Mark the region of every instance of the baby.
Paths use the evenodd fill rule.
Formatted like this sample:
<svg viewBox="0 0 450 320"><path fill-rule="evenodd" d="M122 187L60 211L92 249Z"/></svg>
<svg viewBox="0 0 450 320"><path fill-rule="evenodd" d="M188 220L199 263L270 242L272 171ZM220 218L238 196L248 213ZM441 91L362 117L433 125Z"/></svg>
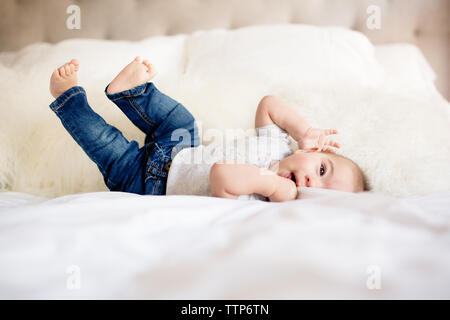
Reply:
<svg viewBox="0 0 450 320"><path fill-rule="evenodd" d="M134 124L146 134L144 147L139 148L137 141L128 141L116 127L110 125L89 107L85 90L77 84L78 61L73 59L53 72L50 81L50 92L56 99L50 106L69 133L98 167L109 190L153 195L176 194L193 194L229 198L238 198L244 196L253 196L258 199L273 201L285 201L297 199L299 186L332 189L351 192L363 191L365 183L361 169L351 160L336 154L333 148L339 148L340 144L326 137L338 133L333 129L324 130L313 128L291 106L274 96L265 96L259 103L255 118L256 137L248 137L244 142L248 145L265 143L278 145L278 149L258 148L252 160L244 161L230 160L215 143L207 147L199 145L198 129L194 118L184 106L159 91L150 80L157 74L154 66L146 60L142 61L137 57L122 70L105 89L106 96L117 105ZM198 153L211 155L209 163L203 161L192 163L185 160ZM297 141L299 149L293 153L288 146L287 134Z"/></svg>

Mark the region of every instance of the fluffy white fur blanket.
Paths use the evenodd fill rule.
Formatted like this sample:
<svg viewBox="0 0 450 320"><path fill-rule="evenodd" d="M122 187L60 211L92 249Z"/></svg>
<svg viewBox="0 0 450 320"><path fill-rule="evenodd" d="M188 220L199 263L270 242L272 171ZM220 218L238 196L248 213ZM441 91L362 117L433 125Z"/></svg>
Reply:
<svg viewBox="0 0 450 320"><path fill-rule="evenodd" d="M90 40L81 39L64 41L55 45L41 43L29 46L19 51L0 54L0 189L53 197L66 194L107 190L99 171L66 131L48 106L53 100L48 90L49 77L54 68L74 57L81 61L80 84L87 90L89 103L106 121L122 130L127 138L137 140L142 147L144 136L103 93L105 86L124 65L137 55L150 59L160 71L154 82L162 91L181 102L194 114L204 132L209 129L252 128L255 110L259 99L266 94L275 94L298 107L300 112L315 126L338 128L341 133L336 138L343 146L340 153L355 160L365 172L372 190L397 195L421 194L450 189L450 105L436 90L433 83L434 74L418 49L410 45L396 45L375 47L360 33L339 28L325 28L297 25L251 27L232 31L219 30L167 37L155 37L137 42Z"/></svg>

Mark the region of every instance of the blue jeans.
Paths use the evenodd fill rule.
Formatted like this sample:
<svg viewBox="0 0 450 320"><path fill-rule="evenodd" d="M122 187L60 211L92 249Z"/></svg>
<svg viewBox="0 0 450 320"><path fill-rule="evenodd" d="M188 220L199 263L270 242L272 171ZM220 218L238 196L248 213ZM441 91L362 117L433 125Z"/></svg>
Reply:
<svg viewBox="0 0 450 320"><path fill-rule="evenodd" d="M194 147L199 144L198 129L194 119L190 112L182 105L159 91L152 83L145 83L129 90L111 94L106 94L109 99L115 103L136 126L146 134L144 147L139 148L137 141L128 141L118 129L110 125L99 115L92 110L88 103L85 90L79 86L72 87L66 91L49 106L59 118L66 129L85 152L91 160L95 162L103 176L106 186L112 191L120 191L141 194L162 195L166 194L166 186L168 173L172 160L178 151L186 147Z"/></svg>

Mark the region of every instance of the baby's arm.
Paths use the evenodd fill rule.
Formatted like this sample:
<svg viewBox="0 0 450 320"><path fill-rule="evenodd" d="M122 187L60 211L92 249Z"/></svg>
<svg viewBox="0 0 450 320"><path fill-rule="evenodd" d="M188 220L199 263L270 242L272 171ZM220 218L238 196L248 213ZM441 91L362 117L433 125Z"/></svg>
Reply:
<svg viewBox="0 0 450 320"><path fill-rule="evenodd" d="M334 152L335 151L327 146L339 148L340 146L337 142L324 139L329 135L338 133L338 131L334 129L322 129L314 128L300 115L296 109L284 101L275 96L268 95L261 100L258 106L255 117L255 128L268 125L275 124L279 127L284 130L294 139L298 142L299 148L305 150Z"/></svg>
<svg viewBox="0 0 450 320"><path fill-rule="evenodd" d="M275 96L270 95L263 97L258 106L255 117L255 128L261 127L266 125L275 124L279 127L284 130L297 141L301 140L307 131L311 126L292 106Z"/></svg>
<svg viewBox="0 0 450 320"><path fill-rule="evenodd" d="M215 163L212 167L210 173L211 194L215 197L231 198L235 199L241 195L247 195L255 193L268 197L270 201L278 202L292 200L296 199L297 193L297 189L295 184L292 180L281 177L277 175L273 172L250 164L237 163L233 162L220 161Z"/></svg>

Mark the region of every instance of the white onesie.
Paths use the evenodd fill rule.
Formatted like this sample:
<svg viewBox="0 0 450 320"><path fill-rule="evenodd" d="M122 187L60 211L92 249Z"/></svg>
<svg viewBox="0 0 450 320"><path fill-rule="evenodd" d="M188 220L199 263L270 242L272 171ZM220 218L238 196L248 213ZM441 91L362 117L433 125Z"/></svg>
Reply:
<svg viewBox="0 0 450 320"><path fill-rule="evenodd" d="M281 160L293 153L289 145L288 133L273 123L272 125L256 128L256 136L249 136L241 138L225 143L213 143L207 146L201 145L194 148L186 148L177 153L172 162L168 175L166 191L166 195L188 195L211 196L209 177L210 170L214 163L221 160L233 160L242 163L247 163L255 165L261 168L268 169L272 162ZM250 195L241 195L239 199L251 199L268 200L266 197L256 194Z"/></svg>

